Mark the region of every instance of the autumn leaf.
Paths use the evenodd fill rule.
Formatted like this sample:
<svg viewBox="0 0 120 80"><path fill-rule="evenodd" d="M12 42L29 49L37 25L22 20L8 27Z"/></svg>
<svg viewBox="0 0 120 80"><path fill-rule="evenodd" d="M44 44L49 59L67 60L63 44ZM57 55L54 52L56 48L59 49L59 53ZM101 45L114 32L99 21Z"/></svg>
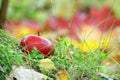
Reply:
<svg viewBox="0 0 120 80"><path fill-rule="evenodd" d="M54 64L50 59L47 58L45 59L40 60L40 69L43 70L48 71L52 70L56 70L56 68Z"/></svg>
<svg viewBox="0 0 120 80"><path fill-rule="evenodd" d="M56 80L69 80L69 76L66 70L66 69L63 68L63 69L57 72L56 75Z"/></svg>

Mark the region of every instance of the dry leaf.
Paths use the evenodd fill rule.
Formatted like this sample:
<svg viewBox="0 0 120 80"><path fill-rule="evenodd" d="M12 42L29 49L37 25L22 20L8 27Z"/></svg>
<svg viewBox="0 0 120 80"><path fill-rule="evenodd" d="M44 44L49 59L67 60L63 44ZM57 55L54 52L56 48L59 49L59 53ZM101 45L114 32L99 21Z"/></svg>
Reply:
<svg viewBox="0 0 120 80"><path fill-rule="evenodd" d="M49 78L45 75L43 74L42 74L30 69L25 68L21 66L22 67L17 67L15 66L12 72L11 72L9 77L6 77L6 80L13 80L13 78L16 78L18 80L44 80L42 79L46 80ZM51 78L51 80L52 80L52 79Z"/></svg>
<svg viewBox="0 0 120 80"><path fill-rule="evenodd" d="M67 72L66 69L64 69L60 70L57 74L56 72L56 80L69 80L69 77Z"/></svg>
<svg viewBox="0 0 120 80"><path fill-rule="evenodd" d="M54 64L50 59L47 58L45 59L40 60L40 69L43 70L47 71L52 70L56 70L56 68Z"/></svg>

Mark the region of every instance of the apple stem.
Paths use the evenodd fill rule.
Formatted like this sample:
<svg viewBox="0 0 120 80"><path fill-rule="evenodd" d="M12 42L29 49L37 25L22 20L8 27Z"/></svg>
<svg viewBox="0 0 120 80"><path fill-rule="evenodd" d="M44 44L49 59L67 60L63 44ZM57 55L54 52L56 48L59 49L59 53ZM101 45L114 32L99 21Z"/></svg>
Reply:
<svg viewBox="0 0 120 80"><path fill-rule="evenodd" d="M37 35L40 36L40 31L39 32L38 30Z"/></svg>

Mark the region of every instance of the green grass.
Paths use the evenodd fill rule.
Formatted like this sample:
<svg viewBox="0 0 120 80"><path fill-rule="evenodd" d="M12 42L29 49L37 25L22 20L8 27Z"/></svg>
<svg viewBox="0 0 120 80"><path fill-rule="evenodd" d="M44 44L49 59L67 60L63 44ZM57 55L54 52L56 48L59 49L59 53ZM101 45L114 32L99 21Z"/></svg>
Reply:
<svg viewBox="0 0 120 80"><path fill-rule="evenodd" d="M20 66L20 65L27 66L27 67L35 69L35 70L44 74L54 79L55 79L55 75L57 71L58 70L62 68L65 68L69 74L70 80L77 80L77 79L81 80L85 78L86 77L90 80L100 80L101 77L96 73L101 72L102 68L100 64L101 64L102 60L106 58L106 56L105 54L101 54L99 51L89 52L86 54L82 54L82 52L81 50L76 48L71 44L70 44L66 38L59 38L58 42L55 45L54 43L55 51L54 55L49 57L54 63L57 69L57 70L53 71L41 71L39 67L39 61L45 57L36 50L34 50L28 55L27 56L23 55L20 49L19 41L18 40L14 38L9 36L7 33L2 30L0 30L0 67L1 65L0 74L0 78L1 80L5 80L5 77L7 74L8 76L12 69L12 67L13 65ZM68 53L71 57L67 56Z"/></svg>
<svg viewBox="0 0 120 80"><path fill-rule="evenodd" d="M0 68L1 66L0 73L0 79L4 80L4 76L2 76L7 74L8 76L9 74L10 73L12 69L12 65L17 65L17 66L22 64L22 58L21 51L19 49L19 45L18 40L14 38L9 36L5 31L1 30L0 31Z"/></svg>
<svg viewBox="0 0 120 80"><path fill-rule="evenodd" d="M104 54L99 54L99 52L95 51L97 52L90 52L86 54L83 54L81 50L76 48L71 44L67 41L68 40L64 38L62 39L61 39L58 41L55 53L55 56L52 57L55 58L56 56L56 62L54 58L53 60L56 66L61 67L67 68L65 69L68 71L70 78L70 80L75 80L79 79L82 80L85 76L92 80L94 79L95 80L99 80L100 76L98 76L97 72L100 72L102 67L101 67L100 63L101 65L102 60L106 58L106 55ZM70 58L65 54L68 53L72 56L72 60L68 59Z"/></svg>

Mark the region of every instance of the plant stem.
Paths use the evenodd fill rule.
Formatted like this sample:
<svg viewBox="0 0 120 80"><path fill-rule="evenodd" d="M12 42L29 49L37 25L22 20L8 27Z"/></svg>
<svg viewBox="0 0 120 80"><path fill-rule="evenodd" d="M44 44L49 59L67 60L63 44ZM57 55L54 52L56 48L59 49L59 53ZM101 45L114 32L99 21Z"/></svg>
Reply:
<svg viewBox="0 0 120 80"><path fill-rule="evenodd" d="M2 0L0 10L0 29L4 28L2 27L4 23L6 15L8 3L9 0Z"/></svg>

